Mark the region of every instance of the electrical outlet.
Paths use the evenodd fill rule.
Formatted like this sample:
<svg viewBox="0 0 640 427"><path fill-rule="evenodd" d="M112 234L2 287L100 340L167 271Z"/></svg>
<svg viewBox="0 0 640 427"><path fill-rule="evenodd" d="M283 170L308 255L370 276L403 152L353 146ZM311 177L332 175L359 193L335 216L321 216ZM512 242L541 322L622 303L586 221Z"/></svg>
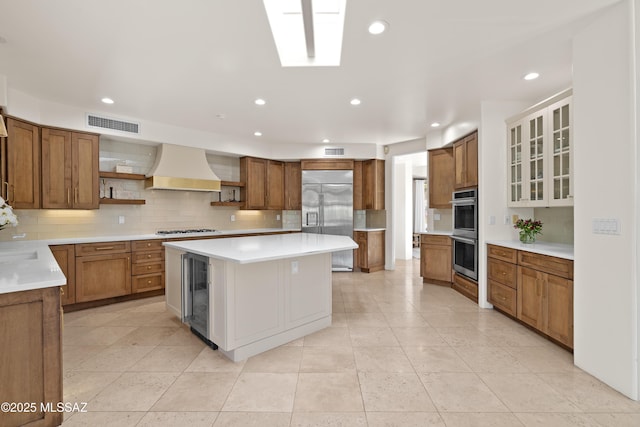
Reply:
<svg viewBox="0 0 640 427"><path fill-rule="evenodd" d="M512 220L512 224L514 224L514 226L519 219L519 216L517 214L513 214L511 220Z"/></svg>
<svg viewBox="0 0 640 427"><path fill-rule="evenodd" d="M118 224L125 224L125 216L123 215L119 215L118 218Z"/></svg>
<svg viewBox="0 0 640 427"><path fill-rule="evenodd" d="M233 222L235 222L235 215L231 215L230 217L230 221Z"/></svg>
<svg viewBox="0 0 640 427"><path fill-rule="evenodd" d="M281 219L281 215L279 214L276 215L276 220L280 221L279 220Z"/></svg>
<svg viewBox="0 0 640 427"><path fill-rule="evenodd" d="M495 225L496 223L496 217L494 215L490 215L489 218L489 225Z"/></svg>
<svg viewBox="0 0 640 427"><path fill-rule="evenodd" d="M435 213L434 215L434 219L435 221L439 221L441 219L441 215L439 213Z"/></svg>
<svg viewBox="0 0 640 427"><path fill-rule="evenodd" d="M291 274L298 274L299 268L299 262L297 261L292 261L291 264Z"/></svg>

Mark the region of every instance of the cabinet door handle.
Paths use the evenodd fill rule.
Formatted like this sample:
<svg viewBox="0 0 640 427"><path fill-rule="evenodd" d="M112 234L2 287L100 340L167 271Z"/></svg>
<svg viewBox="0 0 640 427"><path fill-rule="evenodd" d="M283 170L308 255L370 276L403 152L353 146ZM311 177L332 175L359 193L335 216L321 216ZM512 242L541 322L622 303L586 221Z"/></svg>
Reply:
<svg viewBox="0 0 640 427"><path fill-rule="evenodd" d="M71 189L69 186L67 189L67 205L70 206L71 204Z"/></svg>
<svg viewBox="0 0 640 427"><path fill-rule="evenodd" d="M75 187L74 192L74 203L77 204L78 202L79 195L79 191L78 187Z"/></svg>
<svg viewBox="0 0 640 427"><path fill-rule="evenodd" d="M3 184L7 187L6 188L5 199L6 199L8 203L9 199L9 183L5 181Z"/></svg>
<svg viewBox="0 0 640 427"><path fill-rule="evenodd" d="M147 284L151 284L151 282L153 281L149 280L148 279Z"/></svg>
<svg viewBox="0 0 640 427"><path fill-rule="evenodd" d="M112 246L108 246L110 247L96 247L95 250L98 251L107 250L111 250L115 248Z"/></svg>
<svg viewBox="0 0 640 427"><path fill-rule="evenodd" d="M153 256L150 254L148 254L147 257L150 258Z"/></svg>
<svg viewBox="0 0 640 427"><path fill-rule="evenodd" d="M152 266L148 266L147 269L150 270L151 270Z"/></svg>

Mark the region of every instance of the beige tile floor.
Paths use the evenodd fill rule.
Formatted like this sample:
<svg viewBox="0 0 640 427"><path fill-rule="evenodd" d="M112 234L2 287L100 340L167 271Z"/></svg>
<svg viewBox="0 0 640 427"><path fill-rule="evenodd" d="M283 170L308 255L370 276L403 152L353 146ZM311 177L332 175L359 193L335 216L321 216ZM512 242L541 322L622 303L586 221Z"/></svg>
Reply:
<svg viewBox="0 0 640 427"><path fill-rule="evenodd" d="M237 364L204 346L165 311L163 296L65 314L64 329L64 399L68 402L87 402L88 412L71 414L65 418L64 426L377 426L640 426L640 403L628 399L572 365L572 355L497 312L482 309L450 289L421 283L418 260L399 261L396 270L371 274L337 273L333 276L333 326Z"/></svg>

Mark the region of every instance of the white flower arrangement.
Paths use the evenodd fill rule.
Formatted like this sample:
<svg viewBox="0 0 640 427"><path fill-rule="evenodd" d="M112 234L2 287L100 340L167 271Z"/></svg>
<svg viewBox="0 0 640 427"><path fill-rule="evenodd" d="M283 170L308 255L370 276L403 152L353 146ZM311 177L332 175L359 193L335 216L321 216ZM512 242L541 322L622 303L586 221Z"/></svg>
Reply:
<svg viewBox="0 0 640 427"><path fill-rule="evenodd" d="M12 207L8 205L2 197L0 197L0 230L10 225L15 227L18 223L17 216L12 212Z"/></svg>

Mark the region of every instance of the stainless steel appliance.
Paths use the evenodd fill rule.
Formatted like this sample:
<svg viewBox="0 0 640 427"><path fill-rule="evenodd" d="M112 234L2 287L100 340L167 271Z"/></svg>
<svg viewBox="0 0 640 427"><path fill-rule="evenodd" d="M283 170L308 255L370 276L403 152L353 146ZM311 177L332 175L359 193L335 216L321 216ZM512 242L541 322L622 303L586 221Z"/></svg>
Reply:
<svg viewBox="0 0 640 427"><path fill-rule="evenodd" d="M209 293L210 285L210 273L209 257L188 253L182 256L183 262L183 277L182 281L183 297L183 307L182 311L183 315L183 322L188 323L192 332L211 347L217 350L217 346L209 340L210 322L210 297Z"/></svg>
<svg viewBox="0 0 640 427"><path fill-rule="evenodd" d="M454 191L452 197L453 225L454 235L477 239L478 234L477 229L478 224L477 193L477 189L467 189L469 190Z"/></svg>
<svg viewBox="0 0 640 427"><path fill-rule="evenodd" d="M474 280L478 279L478 247L477 243L478 233L478 206L477 189L467 189L453 192L452 197L453 217L452 250L453 270Z"/></svg>
<svg viewBox="0 0 640 427"><path fill-rule="evenodd" d="M452 236L452 252L453 270L476 281L478 277L478 265L477 260L478 256L477 243L477 239L472 239L456 236Z"/></svg>
<svg viewBox="0 0 640 427"><path fill-rule="evenodd" d="M302 170L302 231L308 233L342 235L353 237L353 171L345 170ZM353 271L353 250L335 252L332 255L332 271Z"/></svg>

